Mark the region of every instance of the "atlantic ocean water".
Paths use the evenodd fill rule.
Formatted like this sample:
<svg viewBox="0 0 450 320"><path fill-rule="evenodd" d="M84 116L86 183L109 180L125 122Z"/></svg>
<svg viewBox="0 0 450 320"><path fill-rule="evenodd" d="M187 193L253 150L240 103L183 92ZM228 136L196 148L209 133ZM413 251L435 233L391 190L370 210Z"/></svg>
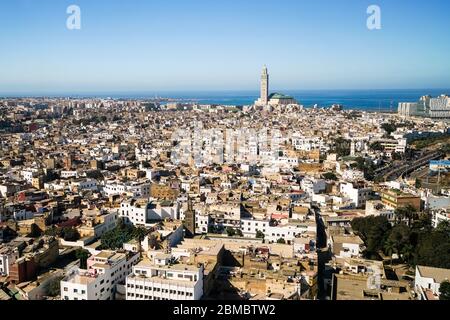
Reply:
<svg viewBox="0 0 450 320"><path fill-rule="evenodd" d="M317 105L320 107L328 107L334 104L341 104L347 109L374 111L384 111L397 110L398 102L417 102L421 96L428 95L435 97L444 94L450 94L450 89L404 89L402 90L288 90L272 91L275 92L280 92L287 95L293 96L298 102L306 107L310 107ZM160 94L159 96L198 102L202 104L239 105L249 105L259 98L259 92L255 91L223 91L221 92L175 92L170 95L164 94Z"/></svg>
<svg viewBox="0 0 450 320"><path fill-rule="evenodd" d="M399 102L417 102L421 96L428 95L434 97L444 94L450 94L450 89L390 89L388 90L272 90L271 92L277 92L292 96L302 105L309 107L316 105L320 107L328 107L334 104L342 104L346 110L385 111L396 111ZM147 92L114 92L92 93L85 93L73 94L75 93L44 94L38 95L48 97L97 98L130 99L151 99L155 97L176 99L181 102L193 102L201 104L211 104L237 106L250 105L259 97L259 91L161 91L157 92L153 91ZM38 96L36 95L20 95L23 96Z"/></svg>

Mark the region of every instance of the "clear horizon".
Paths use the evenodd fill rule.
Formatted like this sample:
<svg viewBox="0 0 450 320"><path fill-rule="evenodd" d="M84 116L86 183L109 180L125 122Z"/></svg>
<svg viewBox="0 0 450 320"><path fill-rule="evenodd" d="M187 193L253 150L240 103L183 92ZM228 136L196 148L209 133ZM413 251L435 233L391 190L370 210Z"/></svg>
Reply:
<svg viewBox="0 0 450 320"><path fill-rule="evenodd" d="M174 94L178 95L183 94L223 94L227 93L232 94L236 94L259 95L260 93L258 89L250 90L233 89L213 90L206 90L195 89L191 90L143 90L126 91L122 90L108 91L90 91L56 92L34 92L16 93L0 92L0 97L27 97L31 98L48 97L65 97L78 96L92 97L110 95L138 95L149 96L151 95L166 98L160 95L163 94ZM435 92L442 91L441 94L450 94L450 87L448 88L405 88L383 89L270 89L271 93L279 92L284 93L294 92L299 93L357 93L368 93L393 92L391 93L423 92L423 95L428 95L430 90ZM167 98L171 98L169 95Z"/></svg>
<svg viewBox="0 0 450 320"><path fill-rule="evenodd" d="M261 68L265 63L269 69L271 88L281 90L406 90L450 88L450 43L448 33L450 22L448 15L450 2L441 0L419 1L356 0L340 1L324 0L319 3L289 0L279 1L257 0L217 2L199 0L188 2L179 0L129 1L45 0L39 1L20 0L0 3L0 40L7 45L0 53L0 95L94 94L98 92L118 93L221 91L258 91ZM77 4L81 10L81 30L66 29L67 6ZM366 25L368 5L377 4L381 10L381 30L369 30Z"/></svg>

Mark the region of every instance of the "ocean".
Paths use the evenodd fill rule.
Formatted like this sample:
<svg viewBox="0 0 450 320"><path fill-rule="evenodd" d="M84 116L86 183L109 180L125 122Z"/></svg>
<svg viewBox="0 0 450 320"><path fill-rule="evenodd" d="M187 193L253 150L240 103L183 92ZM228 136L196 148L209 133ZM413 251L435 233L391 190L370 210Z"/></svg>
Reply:
<svg viewBox="0 0 450 320"><path fill-rule="evenodd" d="M450 94L450 89L403 89L395 90L391 89L389 90L278 90L274 90L271 92L279 92L288 95L293 96L298 102L306 107L311 107L317 104L320 107L328 107L334 104L339 104L343 105L345 109L373 111L396 111L399 102L417 102L422 95L430 95L434 97L444 94ZM164 91L156 92L127 93L126 92L77 94L70 93L64 94L46 94L45 97L71 97L75 98L88 97L124 99L148 99L156 97L170 98L188 102L195 102L201 104L214 104L236 106L249 105L259 98L259 91Z"/></svg>

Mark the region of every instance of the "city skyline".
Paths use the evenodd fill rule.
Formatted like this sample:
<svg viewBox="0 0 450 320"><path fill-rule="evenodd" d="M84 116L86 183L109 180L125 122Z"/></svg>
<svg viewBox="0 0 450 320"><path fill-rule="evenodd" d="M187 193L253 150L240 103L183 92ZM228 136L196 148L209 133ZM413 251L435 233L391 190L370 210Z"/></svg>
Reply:
<svg viewBox="0 0 450 320"><path fill-rule="evenodd" d="M320 4L286 1L280 4L267 2L262 6L256 1L241 3L209 3L202 0L187 4L179 1L163 2L133 1L127 4L114 1L103 2L65 1L56 4L52 1L18 1L0 4L0 40L11 45L0 53L0 68L3 76L0 80L0 95L78 94L102 92L214 91L259 90L257 77L262 65L266 64L271 70L273 87L285 90L433 89L450 87L450 63L446 57L450 44L445 39L450 22L445 16L450 4L440 1L421 2L417 1L376 2L381 11L381 30L370 30L366 27L367 9L372 3L368 1L350 1L343 3L326 2ZM66 29L67 7L76 3L81 9L81 30Z"/></svg>

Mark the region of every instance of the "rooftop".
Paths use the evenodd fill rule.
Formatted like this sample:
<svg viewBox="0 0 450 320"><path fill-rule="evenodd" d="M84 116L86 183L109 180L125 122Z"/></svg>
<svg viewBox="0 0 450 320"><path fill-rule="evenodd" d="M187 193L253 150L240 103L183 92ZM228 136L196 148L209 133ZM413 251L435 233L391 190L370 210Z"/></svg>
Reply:
<svg viewBox="0 0 450 320"><path fill-rule="evenodd" d="M417 268L419 272L422 277L430 278L434 279L435 282L440 283L446 280L450 280L450 269L437 268L424 266L417 266Z"/></svg>

